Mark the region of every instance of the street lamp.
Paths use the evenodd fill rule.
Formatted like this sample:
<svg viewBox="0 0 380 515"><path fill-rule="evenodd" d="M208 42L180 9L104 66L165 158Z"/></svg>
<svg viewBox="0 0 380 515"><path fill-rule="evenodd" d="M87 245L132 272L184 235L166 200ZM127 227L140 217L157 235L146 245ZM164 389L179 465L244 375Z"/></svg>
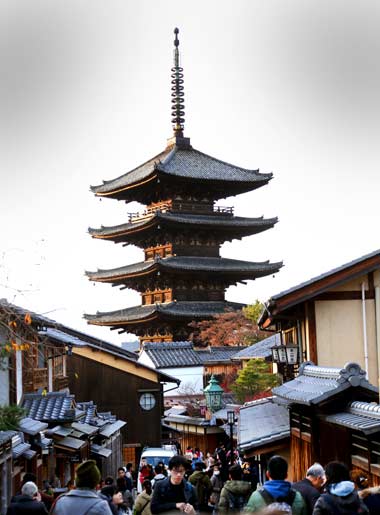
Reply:
<svg viewBox="0 0 380 515"><path fill-rule="evenodd" d="M290 343L286 345L279 345L271 347L272 356L273 362L291 365L296 365L298 362L298 345Z"/></svg>
<svg viewBox="0 0 380 515"><path fill-rule="evenodd" d="M230 428L230 457L231 463L229 464L233 465L234 461L233 442L233 428L235 421L235 412L233 411L227 411L227 422Z"/></svg>
<svg viewBox="0 0 380 515"><path fill-rule="evenodd" d="M206 404L208 409L212 412L219 410L222 406L222 398L224 391L220 386L217 379L212 375L206 388L204 388L204 392L206 399Z"/></svg>

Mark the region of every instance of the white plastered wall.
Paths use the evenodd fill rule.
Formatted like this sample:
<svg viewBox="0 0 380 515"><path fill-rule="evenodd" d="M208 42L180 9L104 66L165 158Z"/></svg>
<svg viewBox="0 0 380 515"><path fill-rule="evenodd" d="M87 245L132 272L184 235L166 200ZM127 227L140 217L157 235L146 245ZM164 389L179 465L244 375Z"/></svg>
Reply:
<svg viewBox="0 0 380 515"><path fill-rule="evenodd" d="M318 364L322 366L331 366L340 367L350 361L359 363L363 369L365 368L362 300L336 300L334 301L315 301L315 309L317 340ZM376 385L378 380L377 367L377 355L375 329L375 304L373 299L365 300L368 355L368 372L370 382ZM347 283L337 288L333 291L361 291L361 285L364 281L366 290L368 289L367 275Z"/></svg>

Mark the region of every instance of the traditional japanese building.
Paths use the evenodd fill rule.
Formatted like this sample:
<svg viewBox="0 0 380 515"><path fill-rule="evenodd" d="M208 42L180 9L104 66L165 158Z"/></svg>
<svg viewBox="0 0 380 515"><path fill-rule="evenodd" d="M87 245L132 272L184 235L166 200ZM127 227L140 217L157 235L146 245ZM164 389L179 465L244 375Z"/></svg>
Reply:
<svg viewBox="0 0 380 515"><path fill-rule="evenodd" d="M184 104L183 69L179 66L178 29L175 29L174 54L174 66L172 70L172 119L174 134L168 141L164 151L126 174L91 188L96 196L128 202L137 201L146 206L142 213L130 213L127 222L117 226L89 230L92 237L126 245L136 245L144 251L144 261L114 269L86 273L91 281L110 283L121 288L131 288L141 293L142 305L116 311L85 315L88 323L137 334L141 342L185 340L191 331L188 325L191 321L206 319L224 311L227 307L238 308L242 305L226 302L225 291L230 285L276 273L283 263L255 262L227 259L220 256L220 247L225 242L262 232L274 226L278 218L251 218L234 216L233 207L221 207L215 203L221 199L260 188L270 181L272 174L238 167L212 157L193 148L188 137L184 137Z"/></svg>

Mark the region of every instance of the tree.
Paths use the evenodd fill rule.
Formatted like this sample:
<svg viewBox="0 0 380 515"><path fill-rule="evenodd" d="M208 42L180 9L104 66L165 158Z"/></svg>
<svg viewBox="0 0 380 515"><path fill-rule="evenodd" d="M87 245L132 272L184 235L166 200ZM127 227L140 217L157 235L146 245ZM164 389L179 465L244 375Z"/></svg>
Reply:
<svg viewBox="0 0 380 515"><path fill-rule="evenodd" d="M257 306L258 300L254 305L237 311L227 310L223 313L215 315L212 319L196 322L192 322L190 325L194 330L190 337L196 346L237 346L250 345L267 337L267 333L260 330L254 318L255 314L258 310Z"/></svg>
<svg viewBox="0 0 380 515"><path fill-rule="evenodd" d="M0 431L13 430L18 430L20 420L25 416L25 410L17 405L7 405L5 406L0 406Z"/></svg>
<svg viewBox="0 0 380 515"><path fill-rule="evenodd" d="M278 376L272 373L270 369L270 365L262 359L251 359L243 369L239 371L236 381L231 387L237 398L242 403L253 399L258 394L265 392L269 393L269 390L280 382Z"/></svg>
<svg viewBox="0 0 380 515"><path fill-rule="evenodd" d="M256 303L246 306L243 310L244 314L246 318L247 318L256 324L257 324L260 317L264 309L264 305L257 298L255 302Z"/></svg>

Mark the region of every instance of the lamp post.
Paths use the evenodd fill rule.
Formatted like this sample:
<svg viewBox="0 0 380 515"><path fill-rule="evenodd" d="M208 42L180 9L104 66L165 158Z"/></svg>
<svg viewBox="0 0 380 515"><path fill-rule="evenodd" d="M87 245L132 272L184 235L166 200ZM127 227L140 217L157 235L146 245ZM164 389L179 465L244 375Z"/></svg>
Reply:
<svg viewBox="0 0 380 515"><path fill-rule="evenodd" d="M233 428L235 421L235 412L233 411L227 411L227 422L229 426L230 430L230 460L231 460L230 464L233 465L234 461L233 444Z"/></svg>
<svg viewBox="0 0 380 515"><path fill-rule="evenodd" d="M217 379L212 375L206 388L204 388L204 392L206 399L206 404L209 411L212 413L222 408L222 398L224 391L220 386Z"/></svg>

